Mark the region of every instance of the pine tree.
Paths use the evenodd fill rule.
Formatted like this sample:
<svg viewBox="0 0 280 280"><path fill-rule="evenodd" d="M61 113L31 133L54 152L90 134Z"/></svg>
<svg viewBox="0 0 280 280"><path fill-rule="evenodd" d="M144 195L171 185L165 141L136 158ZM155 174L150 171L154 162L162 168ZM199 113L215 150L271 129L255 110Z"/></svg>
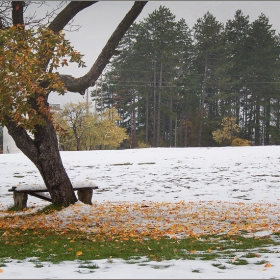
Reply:
<svg viewBox="0 0 280 280"><path fill-rule="evenodd" d="M198 19L193 28L194 34L196 55L195 60L195 66L200 77L201 87L200 110L199 117L198 140L198 146L210 144L212 140L211 133L211 126L213 126L213 122L218 114L218 103L215 96L218 92L218 85L221 56L223 57L224 53L224 48L222 42L222 38L223 24L217 21L215 17L211 13L207 12L202 18ZM206 133L203 134L203 127ZM206 127L206 122L208 123Z"/></svg>

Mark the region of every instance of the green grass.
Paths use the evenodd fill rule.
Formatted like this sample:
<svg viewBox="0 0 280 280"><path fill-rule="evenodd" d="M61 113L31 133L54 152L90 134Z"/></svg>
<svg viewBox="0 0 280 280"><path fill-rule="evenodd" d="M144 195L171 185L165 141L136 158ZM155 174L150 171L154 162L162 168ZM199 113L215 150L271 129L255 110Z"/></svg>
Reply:
<svg viewBox="0 0 280 280"><path fill-rule="evenodd" d="M36 267L40 266L41 262L48 261L54 263L65 261L81 260L86 268L95 269L95 264L88 261L99 259L103 259L122 258L130 263L142 257L146 257L149 260L153 260L190 259L188 260L200 259L206 261L214 261L220 258L228 259L228 263L236 265L247 265L246 258L252 258L256 252L260 253L267 245L279 245L280 242L276 241L271 238L247 238L240 236L204 236L199 238L171 239L149 240L129 240L123 241L116 236L111 236L103 240L98 240L95 235L77 232L69 232L65 233L61 230L34 230L0 229L0 265L5 266L5 259L10 258L20 260L32 257L33 261L36 262ZM241 258L231 262L235 252L240 252L244 252ZM223 267L214 263L213 265L223 269ZM269 251L265 250L266 254ZM75 253L80 252L80 254Z"/></svg>
<svg viewBox="0 0 280 280"><path fill-rule="evenodd" d="M234 261L231 261L231 260L227 262L227 263L235 265L247 265L248 263L249 262L245 259L238 259Z"/></svg>
<svg viewBox="0 0 280 280"><path fill-rule="evenodd" d="M127 165L131 165L134 163L125 162L127 163L121 163L111 164L111 166L122 166Z"/></svg>
<svg viewBox="0 0 280 280"><path fill-rule="evenodd" d="M41 209L36 212L36 216L38 214L49 214L54 211L60 211L65 208L63 206L59 206L52 204L50 204Z"/></svg>
<svg viewBox="0 0 280 280"><path fill-rule="evenodd" d="M226 266L220 263L214 263L211 265L220 269L226 269Z"/></svg>
<svg viewBox="0 0 280 280"><path fill-rule="evenodd" d="M57 206L53 204L50 204L48 205L32 214L30 213L24 214L27 215L32 215L45 214L49 214L54 211L59 211L63 209L63 206ZM16 212L23 211L19 206L12 206L8 208L8 211L12 212Z"/></svg>
<svg viewBox="0 0 280 280"><path fill-rule="evenodd" d="M7 210L11 212L14 212L23 211L21 207L17 206L14 205L14 206L7 207L9 208Z"/></svg>
<svg viewBox="0 0 280 280"><path fill-rule="evenodd" d="M97 264L89 261L85 261L81 264L80 264L78 268L82 268L93 269L98 269L99 267Z"/></svg>

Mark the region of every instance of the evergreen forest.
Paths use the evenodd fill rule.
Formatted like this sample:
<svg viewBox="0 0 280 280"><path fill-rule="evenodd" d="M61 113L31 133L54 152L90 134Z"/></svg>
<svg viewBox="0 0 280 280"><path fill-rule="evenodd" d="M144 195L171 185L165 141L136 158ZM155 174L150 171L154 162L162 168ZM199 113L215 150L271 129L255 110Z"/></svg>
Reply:
<svg viewBox="0 0 280 280"><path fill-rule="evenodd" d="M115 107L121 117L117 124L126 129L130 139L123 146L127 148L144 147L197 147L220 146L225 144L216 142L213 138L213 132L221 128L222 121L226 118L234 119L239 129L238 137L253 145L280 145L280 61L280 37L273 29L267 16L262 14L253 22L240 10L236 11L233 18L224 23L217 21L214 15L208 12L190 28L184 19L178 20L167 7L161 6L142 21L132 25L115 51L113 58L91 93L97 113Z"/></svg>

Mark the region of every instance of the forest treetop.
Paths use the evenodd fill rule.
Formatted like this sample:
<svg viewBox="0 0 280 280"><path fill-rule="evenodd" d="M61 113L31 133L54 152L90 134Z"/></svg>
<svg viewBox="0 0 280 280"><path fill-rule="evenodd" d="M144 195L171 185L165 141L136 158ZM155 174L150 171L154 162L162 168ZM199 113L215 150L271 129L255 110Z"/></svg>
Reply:
<svg viewBox="0 0 280 280"><path fill-rule="evenodd" d="M118 47L122 51L108 67L102 95L103 107L117 107L123 120L122 125L128 128L136 148L138 141L153 146L212 146L217 145L212 136L212 132L219 128L224 117L235 117L240 129L240 137L248 140L254 145L267 145L280 143L279 125L280 121L279 78L279 61L280 51L279 38L266 16L262 13L254 22L249 22L249 16L244 15L241 10L237 10L233 18L224 23L218 22L214 15L208 12L191 28L186 23L184 19L177 20L170 10L162 5L158 10L153 11L147 18L131 27L123 38ZM99 102L100 96L93 97Z"/></svg>

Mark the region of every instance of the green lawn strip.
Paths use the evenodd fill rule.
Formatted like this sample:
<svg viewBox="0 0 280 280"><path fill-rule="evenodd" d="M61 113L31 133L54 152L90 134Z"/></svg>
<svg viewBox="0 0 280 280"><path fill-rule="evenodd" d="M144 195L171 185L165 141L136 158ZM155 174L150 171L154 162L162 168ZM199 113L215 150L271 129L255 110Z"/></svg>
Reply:
<svg viewBox="0 0 280 280"><path fill-rule="evenodd" d="M276 245L280 244L278 238L265 237L261 238L257 238L237 236L202 236L198 238L172 239L165 238L157 240L147 238L143 240L122 240L116 236L102 240L97 239L96 235L78 232L68 232L49 230L36 230L0 229L0 266L5 266L5 260L10 259L24 260L29 257L40 266L40 262L47 261L54 263L58 263L62 261L71 261L76 260L87 261L99 259L104 259L119 258L130 261L143 257L149 260L191 259L192 260L197 259L214 261L221 258L230 260L235 256L235 252L243 252L242 258L235 263L237 265L245 264L246 258L252 258L256 256L255 252L261 252L267 246ZM87 266L93 270L96 266L90 262Z"/></svg>
<svg viewBox="0 0 280 280"><path fill-rule="evenodd" d="M50 204L40 209L33 213L24 213L24 215L35 215L46 214L46 215L51 213L55 211L60 211L65 208L62 206L57 206L53 204ZM15 213L19 213L23 210L20 207L16 206L12 206L7 209L11 214ZM9 215L6 216L9 217Z"/></svg>

